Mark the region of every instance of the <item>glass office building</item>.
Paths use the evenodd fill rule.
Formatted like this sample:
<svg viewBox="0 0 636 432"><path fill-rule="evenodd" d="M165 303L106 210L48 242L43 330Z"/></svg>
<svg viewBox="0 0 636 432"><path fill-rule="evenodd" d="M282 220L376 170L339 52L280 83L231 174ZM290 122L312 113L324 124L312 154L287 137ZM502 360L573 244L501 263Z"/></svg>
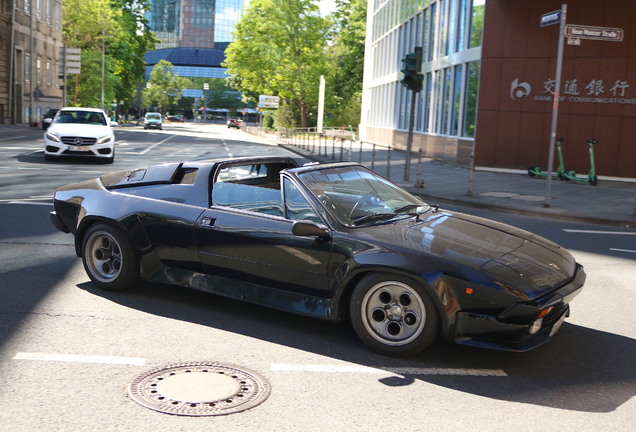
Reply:
<svg viewBox="0 0 636 432"><path fill-rule="evenodd" d="M151 9L147 16L151 28L160 42L156 45L157 50L149 52L146 56L147 69L146 76L147 81L155 64L164 59L175 65L175 72L181 76L190 77L227 78L226 69L220 66L224 59L224 51L231 41L231 33L235 25L241 19L245 1L241 0L151 0ZM193 93L185 96L195 96Z"/></svg>
<svg viewBox="0 0 636 432"><path fill-rule="evenodd" d="M421 148L425 155L460 163L468 163L473 144L475 129L485 0L369 0L361 134L366 141L405 148L411 107L411 92L400 83L402 76L400 71L404 66L402 59L418 47L423 51L421 71L424 76L423 90L416 97L413 149Z"/></svg>

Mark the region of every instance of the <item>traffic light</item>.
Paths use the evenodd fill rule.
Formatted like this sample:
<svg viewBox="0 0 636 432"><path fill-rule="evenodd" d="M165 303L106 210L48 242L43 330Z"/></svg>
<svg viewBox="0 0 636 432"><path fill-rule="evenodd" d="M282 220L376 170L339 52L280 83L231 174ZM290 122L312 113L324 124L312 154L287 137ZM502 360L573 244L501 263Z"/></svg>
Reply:
<svg viewBox="0 0 636 432"><path fill-rule="evenodd" d="M410 90L417 92L421 91L423 84L423 76L420 72L422 57L422 47L415 47L415 52L413 53L406 54L406 57L401 60L405 65L401 71L404 75L404 77L400 82Z"/></svg>

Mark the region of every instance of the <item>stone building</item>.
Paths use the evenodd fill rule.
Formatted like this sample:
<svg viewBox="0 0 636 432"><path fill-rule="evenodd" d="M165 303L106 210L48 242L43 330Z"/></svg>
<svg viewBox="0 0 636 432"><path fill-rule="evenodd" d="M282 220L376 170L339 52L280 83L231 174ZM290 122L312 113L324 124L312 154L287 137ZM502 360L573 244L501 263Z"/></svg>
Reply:
<svg viewBox="0 0 636 432"><path fill-rule="evenodd" d="M0 0L0 123L36 126L40 124L42 115L49 108L61 108L63 95L58 76L58 65L60 61L60 49L63 45L62 30L62 0Z"/></svg>

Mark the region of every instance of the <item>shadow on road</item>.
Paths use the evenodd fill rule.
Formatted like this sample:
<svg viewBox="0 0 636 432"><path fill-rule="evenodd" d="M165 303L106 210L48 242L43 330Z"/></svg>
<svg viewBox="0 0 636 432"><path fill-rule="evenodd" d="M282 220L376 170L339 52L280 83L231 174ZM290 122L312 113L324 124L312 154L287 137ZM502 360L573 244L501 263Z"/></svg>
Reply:
<svg viewBox="0 0 636 432"><path fill-rule="evenodd" d="M526 353L511 353L461 346L439 341L419 355L404 359L390 358L373 353L359 341L349 323L332 324L183 288L147 283L133 291L125 293L110 293L99 290L91 283L77 285L82 289L127 307L164 317L188 322L238 334L364 366L379 368L394 368L401 367L434 368L500 369L506 372L507 377L495 377L414 375L386 377L378 380L388 386L405 386L419 380L455 390L494 399L583 412L611 412L636 395L636 340L627 337L566 323L550 343Z"/></svg>

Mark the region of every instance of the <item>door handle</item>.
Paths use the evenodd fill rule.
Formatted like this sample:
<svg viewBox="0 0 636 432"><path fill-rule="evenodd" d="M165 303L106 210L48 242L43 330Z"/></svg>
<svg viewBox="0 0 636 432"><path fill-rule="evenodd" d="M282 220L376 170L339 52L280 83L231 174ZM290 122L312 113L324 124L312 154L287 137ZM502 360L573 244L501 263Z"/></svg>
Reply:
<svg viewBox="0 0 636 432"><path fill-rule="evenodd" d="M206 227L213 227L216 221L216 218L209 217L205 216L207 217L203 217L200 223L201 226Z"/></svg>

